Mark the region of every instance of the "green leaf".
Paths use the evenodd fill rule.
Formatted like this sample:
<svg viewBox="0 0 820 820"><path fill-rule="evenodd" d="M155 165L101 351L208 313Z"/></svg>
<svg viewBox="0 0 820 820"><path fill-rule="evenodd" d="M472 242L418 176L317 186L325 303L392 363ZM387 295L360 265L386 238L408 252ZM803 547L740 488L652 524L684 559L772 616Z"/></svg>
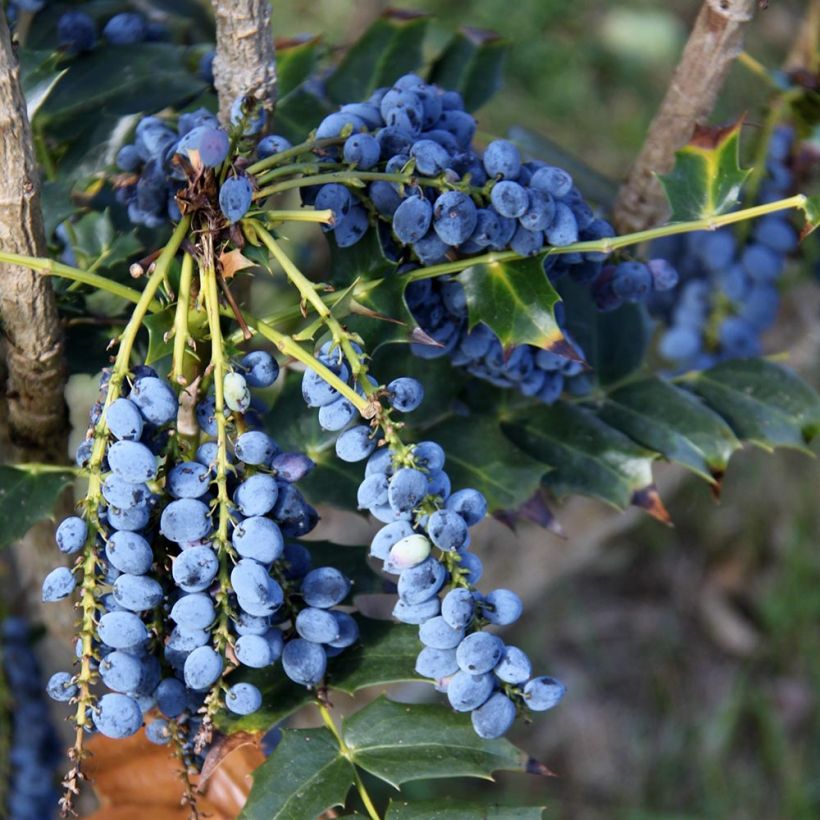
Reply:
<svg viewBox="0 0 820 820"><path fill-rule="evenodd" d="M347 248L342 248L334 241L327 242L330 252L330 279L336 286L345 287L358 280L362 280L364 285L369 285L373 281L387 276L395 271L398 265L386 256L377 230L372 226L365 234L360 241Z"/></svg>
<svg viewBox="0 0 820 820"><path fill-rule="evenodd" d="M366 340L368 352L373 356L382 346L394 343L406 343L416 340L413 334L417 331L418 325L408 308L404 299L405 279L396 275L390 275L382 279L357 283L354 290L351 312L345 321L349 328L358 333ZM386 378L379 371L379 378Z"/></svg>
<svg viewBox="0 0 820 820"><path fill-rule="evenodd" d="M354 763L377 777L396 787L408 781L448 777L473 777L489 779L494 771L527 771L531 759L505 739L484 740L476 734L468 714L455 712L441 704L404 704L391 701L382 696L344 721L343 737Z"/></svg>
<svg viewBox="0 0 820 820"><path fill-rule="evenodd" d="M690 393L676 387L657 377L651 377L627 385L610 394L599 411L600 417L611 426L621 431L643 446L661 453L666 459L679 463L711 482L718 480L725 471L729 458L741 445L725 421Z"/></svg>
<svg viewBox="0 0 820 820"><path fill-rule="evenodd" d="M703 219L728 212L738 203L740 190L751 169L741 169L739 163L739 136L743 122L742 118L731 126L720 128L697 125L691 142L675 153L675 166L670 173L659 176L671 207L670 222L680 222Z"/></svg>
<svg viewBox="0 0 820 820"><path fill-rule="evenodd" d="M552 468L543 481L559 495L578 494L596 497L619 509L624 509L653 491L651 461L656 455L640 447L624 435L603 422L588 408L560 401L552 405L522 410L502 421L502 429L523 451Z"/></svg>
<svg viewBox="0 0 820 820"><path fill-rule="evenodd" d="M625 303L615 310L602 312L597 309L591 297L589 286L574 281L566 275L558 282L557 289L565 305L566 329L574 340L579 344L598 382L605 386L619 382L642 367L651 335L651 324L644 304Z"/></svg>
<svg viewBox="0 0 820 820"><path fill-rule="evenodd" d="M127 262L141 249L141 244L133 232L115 232L108 209L101 212L91 211L70 226L73 236L72 246L80 267L87 269L93 267L97 269L113 268Z"/></svg>
<svg viewBox="0 0 820 820"><path fill-rule="evenodd" d="M321 37L307 34L285 39L277 39L276 52L277 93L281 99L310 77L316 67Z"/></svg>
<svg viewBox="0 0 820 820"><path fill-rule="evenodd" d="M820 431L820 396L790 370L762 359L736 359L719 364L692 377L686 384L727 421L737 436L767 450L780 446L810 452L807 445Z"/></svg>
<svg viewBox="0 0 820 820"><path fill-rule="evenodd" d="M820 224L820 195L816 195L811 197L807 197L805 203L802 208L804 212L806 223L801 233L801 240L812 233Z"/></svg>
<svg viewBox="0 0 820 820"><path fill-rule="evenodd" d="M278 101L274 114L274 128L277 134L281 134L295 144L300 143L304 140L309 132L317 127L320 121L335 109L327 101L321 99L303 84L299 86Z"/></svg>
<svg viewBox="0 0 820 820"><path fill-rule="evenodd" d="M357 644L329 661L327 680L329 688L350 694L367 687L400 682L423 680L414 671L416 658L421 647L416 627L359 617L361 639ZM263 694L263 706L253 715L238 717L225 711L218 715L217 724L222 731L229 732L246 731L250 732L266 730L300 708L312 702L315 697L311 692L287 679L280 666L263 670L245 670L232 676L232 680L246 680L254 683Z"/></svg>
<svg viewBox="0 0 820 820"><path fill-rule="evenodd" d="M438 799L409 802L394 800L390 802L385 820L542 820L544 808L536 806L506 806L469 801L463 801L447 799Z"/></svg>
<svg viewBox="0 0 820 820"><path fill-rule="evenodd" d="M66 73L67 69L57 69L60 59L60 55L50 51L30 50L21 50L20 57L21 85L26 101L29 120L33 121L35 116L57 84Z"/></svg>
<svg viewBox="0 0 820 820"><path fill-rule="evenodd" d="M57 123L77 121L80 115L88 114L96 118L103 110L109 114L120 115L142 111L156 111L168 106L178 106L202 92L206 85L186 69L183 50L170 43L141 43L138 49L127 49L102 43L90 53L72 61L70 69L45 101L38 115L41 125L51 128Z"/></svg>
<svg viewBox="0 0 820 820"><path fill-rule="evenodd" d="M173 329L176 310L175 306L170 306L157 313L147 316L143 322L148 331L149 342L144 364L149 365L173 353L173 338L166 335Z"/></svg>
<svg viewBox="0 0 820 820"><path fill-rule="evenodd" d="M50 469L46 472L41 472L36 465L26 465L10 466L0 465L0 518L4 523L0 535L0 547L4 547L22 538L31 527L39 521L50 517L60 495L74 481L74 473L68 469L64 472L55 472Z"/></svg>
<svg viewBox="0 0 820 820"><path fill-rule="evenodd" d="M365 99L378 87L391 85L398 77L414 70L421 64L422 58L421 48L429 18L420 12L393 9L387 11L372 24L357 42L349 48L338 67L326 81L326 91L331 100L338 104Z"/></svg>
<svg viewBox="0 0 820 820"><path fill-rule="evenodd" d="M509 46L508 42L495 32L466 27L455 34L432 66L429 77L430 81L444 88L460 92L468 112L479 108L497 92L501 84L503 66Z"/></svg>
<svg viewBox="0 0 820 820"><path fill-rule="evenodd" d="M541 256L509 262L493 262L469 267L457 277L464 287L468 308L470 329L480 322L487 324L496 334L505 348L520 344L529 344L561 353L567 346L554 314L554 305L560 299L543 270Z"/></svg>
<svg viewBox="0 0 820 820"><path fill-rule="evenodd" d="M527 451L517 448L503 432L496 418L475 415L468 419L452 417L424 432L425 437L438 442L447 454L447 470L454 488L473 487L485 494L491 510L515 509L531 497L538 487L545 472L544 464L530 456Z"/></svg>
<svg viewBox="0 0 820 820"><path fill-rule="evenodd" d="M239 816L243 820L303 820L317 817L330 808L344 805L347 794L355 779L355 771L350 761L341 756L339 747L331 732L325 728L309 729L283 730L282 739L272 754L253 774L253 786L245 806Z"/></svg>

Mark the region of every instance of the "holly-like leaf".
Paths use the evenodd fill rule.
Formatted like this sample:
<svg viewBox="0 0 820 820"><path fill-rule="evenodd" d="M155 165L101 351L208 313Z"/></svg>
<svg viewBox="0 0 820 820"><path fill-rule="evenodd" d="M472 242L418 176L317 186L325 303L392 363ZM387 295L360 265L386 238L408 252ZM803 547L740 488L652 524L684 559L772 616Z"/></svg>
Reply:
<svg viewBox="0 0 820 820"><path fill-rule="evenodd" d="M447 799L408 801L394 800L390 802L385 820L542 820L544 807L532 806L506 806L469 801L463 801Z"/></svg>
<svg viewBox="0 0 820 820"><path fill-rule="evenodd" d="M387 276L396 270L398 264L386 255L377 228L371 227L365 234L360 241L349 247L341 248L334 240L328 243L330 254L330 277L335 286L346 287L358 279L367 284Z"/></svg>
<svg viewBox="0 0 820 820"><path fill-rule="evenodd" d="M72 246L80 267L85 268L106 269L121 265L130 259L142 248L133 231L125 232L116 232L108 210L100 212L91 211L70 226L73 237Z"/></svg>
<svg viewBox="0 0 820 820"><path fill-rule="evenodd" d="M391 85L398 77L414 70L421 64L422 56L421 48L429 19L425 14L408 10L390 9L380 16L348 50L337 68L326 82L326 91L331 100L338 104L365 99L378 87Z"/></svg>
<svg viewBox="0 0 820 820"><path fill-rule="evenodd" d="M496 418L476 415L468 419L453 417L424 432L424 436L439 443L447 454L447 470L454 488L472 487L481 491L487 499L491 510L514 509L529 499L537 489L546 470L543 463L517 447L503 433Z"/></svg>
<svg viewBox="0 0 820 820"><path fill-rule="evenodd" d="M0 533L0 547L5 547L23 537L28 530L39 521L51 517L53 510L62 491L71 484L74 478L73 472L68 469L64 472L42 471L39 464L11 466L0 465L0 518L4 523Z"/></svg>
<svg viewBox="0 0 820 820"><path fill-rule="evenodd" d="M65 75L67 69L57 69L60 59L60 55L50 51L30 50L22 50L20 55L21 85L26 101L29 120L33 121L38 111L61 78Z"/></svg>
<svg viewBox="0 0 820 820"><path fill-rule="evenodd" d="M169 335L174 323L176 310L175 306L170 306L159 312L148 315L143 322L148 332L148 348L145 358L145 364L149 365L173 353L173 338Z"/></svg>
<svg viewBox="0 0 820 820"><path fill-rule="evenodd" d="M767 450L777 447L789 447L810 453L807 445L820 431L820 396L790 370L761 359L737 359L722 363L695 375L687 385L728 422L737 436Z"/></svg>
<svg viewBox="0 0 820 820"><path fill-rule="evenodd" d="M820 223L820 195L816 195L811 197L806 197L805 203L802 207L806 221L804 226L801 231L801 240L815 231Z"/></svg>
<svg viewBox="0 0 820 820"><path fill-rule="evenodd" d="M552 405L522 410L502 421L502 428L507 436L526 453L552 468L543 481L559 495L579 494L596 497L619 509L624 509L634 502L647 507L646 496L655 500L651 464L656 455L636 445L633 441L598 418L591 409L560 401ZM663 518L662 505L657 512L650 507L650 512Z"/></svg>
<svg viewBox="0 0 820 820"><path fill-rule="evenodd" d="M266 762L256 770L253 776L253 787L244 808L239 816L241 820L303 820L317 817L327 810L344 804L346 796L355 779L354 767L349 760L341 755L339 747L331 732L325 728L309 729L283 730L281 741Z"/></svg>
<svg viewBox="0 0 820 820"><path fill-rule="evenodd" d="M504 61L510 44L495 32L465 26L454 35L431 68L429 80L445 88L460 92L468 111L476 110L493 96L500 87Z"/></svg>
<svg viewBox="0 0 820 820"><path fill-rule="evenodd" d="M276 38L276 57L277 91L280 97L284 97L310 77L316 66L322 37L307 34L289 38Z"/></svg>
<svg viewBox="0 0 820 820"><path fill-rule="evenodd" d="M742 169L739 164L739 137L743 122L742 118L730 126L721 128L697 126L690 142L675 153L675 165L670 173L659 176L671 207L671 223L709 218L730 211L738 202L740 190L751 169Z"/></svg>
<svg viewBox="0 0 820 820"><path fill-rule="evenodd" d="M598 413L604 421L644 446L660 453L667 459L681 464L711 482L716 482L725 471L729 458L741 445L730 428L723 419L691 394L657 377L653 377L629 384L611 393Z"/></svg>
<svg viewBox="0 0 820 820"><path fill-rule="evenodd" d="M543 270L541 256L506 262L492 262L473 266L460 274L457 279L463 284L467 301L470 328L482 321L494 331L505 348L520 344L528 344L558 352L565 352L568 346L554 316L554 306L560 298Z"/></svg>
<svg viewBox="0 0 820 820"><path fill-rule="evenodd" d="M255 262L245 257L239 249L236 248L230 251L226 251L222 250L219 255L219 261L222 271L223 277L228 280L232 279L237 272L255 266Z"/></svg>
<svg viewBox="0 0 820 820"><path fill-rule="evenodd" d="M476 735L468 714L454 712L442 704L405 704L394 702L382 696L344 721L343 737L354 763L379 778L396 787L408 781L447 777L471 777L491 779L492 773L500 770L525 772L532 769L529 757L505 739L485 740Z"/></svg>
<svg viewBox="0 0 820 820"><path fill-rule="evenodd" d="M330 689L352 694L363 688L392 683L423 680L414 671L416 658L421 647L415 627L359 617L361 638L358 643L328 662L327 682ZM231 733L241 731L253 732L266 730L303 706L313 702L315 696L303 687L292 682L285 676L280 666L263 670L244 670L239 674L232 675L231 680L246 680L254 683L263 694L262 708L252 715L238 717L227 712L220 713L217 720L218 727L223 731ZM352 549L344 546L336 549Z"/></svg>

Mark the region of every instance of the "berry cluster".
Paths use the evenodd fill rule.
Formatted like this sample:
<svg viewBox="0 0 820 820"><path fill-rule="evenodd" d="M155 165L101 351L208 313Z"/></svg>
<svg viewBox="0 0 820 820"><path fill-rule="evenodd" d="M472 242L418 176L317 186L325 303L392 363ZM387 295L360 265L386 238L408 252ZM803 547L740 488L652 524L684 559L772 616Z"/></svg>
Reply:
<svg viewBox="0 0 820 820"><path fill-rule="evenodd" d="M198 710L218 698L230 712L246 715L259 709L263 697L253 683L222 681L235 665L263 669L281 659L285 675L304 686L317 686L324 676L327 658L356 642L359 628L349 614L333 609L347 597L351 583L331 567L312 568L309 549L293 540L313 529L319 517L294 485L314 466L304 454L283 452L267 434L252 427L250 388L271 387L280 372L277 363L265 351L251 351L224 375L225 425L233 444L231 453L220 453L213 395L206 396L195 409L203 439L189 458L180 459L181 444L177 429L178 399L172 387L146 366L137 368L117 399L96 405L90 421L104 444L99 503L84 517L70 516L57 527L57 546L68 556L95 550L99 567L99 618L92 624L97 674L109 692L99 697L90 716L98 731L116 739L134 734L154 707L164 716L148 724L145 734L155 743L168 743L174 730L167 720L187 720L189 733L199 730ZM43 600L54 601L70 596L76 585L75 570L62 566L49 573L43 584ZM78 676L58 671L49 682L48 692L55 700L72 701L79 695ZM88 466L99 436L83 441L77 456L78 465ZM219 488L220 474L224 482L225 498Z"/></svg>
<svg viewBox="0 0 820 820"><path fill-rule="evenodd" d="M497 589L484 596L475 588L482 574L482 561L469 551L470 529L485 517L488 505L480 492L471 488L451 492L451 481L444 468L446 453L434 440L406 446L394 441L381 446L368 425L354 423L354 407L310 369L303 376L303 394L309 406L319 408L319 422L326 430L343 430L336 441L336 454L347 463L366 460L365 477L358 489L358 505L385 525L373 539L369 554L382 561L384 572L398 576L398 600L392 615L402 622L419 625L419 636L423 645L415 669L422 676L434 680L456 711L471 712L474 729L482 738L498 738L510 728L520 705L539 712L555 706L564 694L564 686L550 677L531 677L531 664L526 654L515 646L506 646L501 638L483 629L488 625L504 626L514 623L523 611L519 597L509 590ZM423 399L423 387L417 380L401 376L384 388L391 409L405 414L417 409ZM321 348L318 358L344 381L350 380L350 369L338 351L327 344Z"/></svg>
<svg viewBox="0 0 820 820"><path fill-rule="evenodd" d="M37 659L31 648L29 626L23 618L9 617L2 622L2 674L6 684L8 701L1 704L10 721L10 733L7 765L9 769L2 816L17 820L42 820L53 817L57 798L54 775L62 756L60 743L49 714L48 704L42 694L42 675Z"/></svg>
<svg viewBox="0 0 820 820"><path fill-rule="evenodd" d="M712 232L700 232L658 240L655 247L667 257L674 260L683 281L676 298L655 298L652 303L653 310L668 326L660 340L659 349L663 357L680 369L704 369L723 359L760 355L761 351L760 337L774 322L779 304L777 282L785 267L787 257L798 245L797 233L784 213L773 213L755 222L753 227L725 227ZM767 203L787 195L794 182L789 163L794 134L792 128L780 127L773 132L768 148L766 174L757 196L758 203Z"/></svg>
<svg viewBox="0 0 820 820"><path fill-rule="evenodd" d="M108 43L115 46L126 46L148 41L166 40L169 35L167 28L162 24L147 20L142 14L135 12L122 12L113 16L107 21L102 30L102 37ZM93 18L82 11L73 10L64 13L58 20L57 29L58 46L68 54L78 54L92 50L96 46L98 37L97 26ZM37 11L44 6L44 2L30 2L26 5L39 7L31 10Z"/></svg>

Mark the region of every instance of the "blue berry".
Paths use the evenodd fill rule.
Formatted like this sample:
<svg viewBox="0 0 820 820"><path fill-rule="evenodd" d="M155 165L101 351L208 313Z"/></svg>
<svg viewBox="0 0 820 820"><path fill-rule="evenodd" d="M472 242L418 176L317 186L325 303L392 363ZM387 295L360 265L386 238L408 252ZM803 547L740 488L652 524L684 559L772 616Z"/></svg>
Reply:
<svg viewBox="0 0 820 820"><path fill-rule="evenodd" d="M230 177L222 184L219 194L219 200L220 210L230 223L235 223L245 216L251 206L253 197L253 188L247 177Z"/></svg>

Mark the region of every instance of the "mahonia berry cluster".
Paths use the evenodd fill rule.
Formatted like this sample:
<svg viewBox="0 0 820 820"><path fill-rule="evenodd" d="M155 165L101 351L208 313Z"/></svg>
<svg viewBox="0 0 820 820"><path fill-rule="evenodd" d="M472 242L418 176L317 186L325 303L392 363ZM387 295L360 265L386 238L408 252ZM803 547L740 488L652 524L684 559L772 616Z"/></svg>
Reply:
<svg viewBox="0 0 820 820"><path fill-rule="evenodd" d="M761 355L760 337L774 322L780 302L777 283L784 270L788 255L798 247L798 236L787 215L783 212L765 215L752 226L724 227L712 232L698 232L656 240L655 248L674 262L681 274L682 284L677 294L653 298L652 310L668 325L659 342L660 354L678 369L705 369L724 359ZM794 135L793 128L782 126L775 129L769 141L765 175L756 199L760 205L788 196L793 184L793 175L789 165Z"/></svg>
<svg viewBox="0 0 820 820"><path fill-rule="evenodd" d="M181 460L174 428L179 408L175 390L149 367L139 366L117 400L92 410L92 430L104 424L105 450L100 508L91 519L73 515L60 523L55 537L60 551L71 556L88 549L100 551L100 617L92 626L98 676L109 692L98 698L90 715L98 731L119 739L135 733L154 708L163 716L147 724L146 735L154 743L167 743L172 737L168 719L187 720L189 733L198 731L202 720L197 714L214 692L223 692L226 709L243 716L259 709L263 695L251 682L221 683L232 667L266 668L281 660L283 673L303 686L316 687L324 677L327 659L356 642L359 630L351 615L335 609L349 593L351 582L333 567L312 567L309 549L295 540L314 528L319 517L294 485L314 467L305 454L284 452L264 431L250 428L251 388L271 387L279 373L278 365L266 351L251 351L223 379L227 423L231 423L232 454L228 453L230 566L220 563L215 482L220 457L213 398L207 395L195 409L202 439L191 458ZM69 597L76 585L76 568L58 567L43 582L43 600L54 601ZM60 701L74 701L80 692L74 674L58 671L48 683L49 695ZM93 436L81 444L76 461L86 467L93 450Z"/></svg>
<svg viewBox="0 0 820 820"><path fill-rule="evenodd" d="M384 572L397 576L398 600L392 613L398 621L419 625L419 638L424 647L415 662L418 675L432 679L456 711L471 712L473 727L482 738L501 737L511 727L520 706L541 712L557 704L565 693L564 685L549 676L532 677L531 662L525 653L484 628L489 625L504 626L514 623L522 613L522 600L512 591L498 588L483 596L476 587L483 570L480 559L469 551L470 529L487 516L487 501L479 491L469 488L453 491L445 466L446 453L438 443L426 440L409 446L389 442L380 446L377 431L356 421L353 405L309 368L303 376L303 394L308 406L319 408L319 422L327 430L342 431L336 441L336 454L347 463L366 460L365 477L357 491L358 506L384 524L371 543L370 554L383 562ZM385 387L387 401L394 412L409 413L421 406L424 388L417 380L400 376ZM318 359L344 381L352 385L351 369L338 350L328 343L319 350Z"/></svg>
<svg viewBox="0 0 820 820"><path fill-rule="evenodd" d="M0 809L2 816L17 820L42 820L53 816L57 797L55 773L62 756L61 745L50 715L47 701L42 693L42 675L39 663L31 647L29 625L25 619L18 617L6 617L0 627L0 670L4 679L6 692L0 706L7 714L9 732L7 754L8 777Z"/></svg>

